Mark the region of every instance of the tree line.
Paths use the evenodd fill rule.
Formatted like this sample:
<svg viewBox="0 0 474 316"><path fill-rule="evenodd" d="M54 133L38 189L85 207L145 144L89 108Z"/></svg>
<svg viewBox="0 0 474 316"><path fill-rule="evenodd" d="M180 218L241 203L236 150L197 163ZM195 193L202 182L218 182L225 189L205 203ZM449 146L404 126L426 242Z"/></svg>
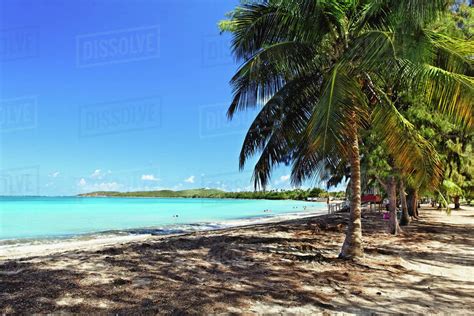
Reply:
<svg viewBox="0 0 474 316"><path fill-rule="evenodd" d="M286 199L290 200L306 200L309 198L326 198L329 196L341 199L345 197L345 191L333 192L329 192L321 188L284 190L254 191L230 192L214 189L202 189L195 189L175 191L171 190L139 191L129 192L107 191L99 191L81 194L78 195L81 197L123 197L162 198L214 198L218 199L222 198L233 199L259 199L282 200Z"/></svg>

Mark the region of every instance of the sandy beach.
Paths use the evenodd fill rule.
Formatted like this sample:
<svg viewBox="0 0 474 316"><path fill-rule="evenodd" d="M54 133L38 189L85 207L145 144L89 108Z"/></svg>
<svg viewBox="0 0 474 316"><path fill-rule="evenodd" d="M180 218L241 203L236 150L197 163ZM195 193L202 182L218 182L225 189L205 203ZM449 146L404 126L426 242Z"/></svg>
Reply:
<svg viewBox="0 0 474 316"><path fill-rule="evenodd" d="M337 258L343 238L347 215L343 213L254 225L168 237L148 236L89 244L66 244L47 253L24 252L13 259L2 258L0 262L0 313L32 313L63 312L137 314L170 314L239 313L251 314L270 313L288 313L293 314L327 312L365 313L474 314L474 208L465 208L448 215L444 212L425 207L420 212L421 218L405 228L399 236L391 236L386 231L386 223L379 212L363 212L365 258L356 262L343 261Z"/></svg>

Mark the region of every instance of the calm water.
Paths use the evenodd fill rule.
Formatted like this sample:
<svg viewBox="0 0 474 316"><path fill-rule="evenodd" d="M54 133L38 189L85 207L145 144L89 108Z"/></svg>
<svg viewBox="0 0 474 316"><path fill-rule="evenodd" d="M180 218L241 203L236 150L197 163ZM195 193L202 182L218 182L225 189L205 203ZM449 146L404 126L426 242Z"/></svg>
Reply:
<svg viewBox="0 0 474 316"><path fill-rule="evenodd" d="M320 203L297 201L244 200L200 199L103 198L51 197L0 197L0 240L11 239L53 237L69 236L81 234L151 227L171 232L186 227L218 227L231 220L276 216L293 213L303 214L326 211L326 204Z"/></svg>

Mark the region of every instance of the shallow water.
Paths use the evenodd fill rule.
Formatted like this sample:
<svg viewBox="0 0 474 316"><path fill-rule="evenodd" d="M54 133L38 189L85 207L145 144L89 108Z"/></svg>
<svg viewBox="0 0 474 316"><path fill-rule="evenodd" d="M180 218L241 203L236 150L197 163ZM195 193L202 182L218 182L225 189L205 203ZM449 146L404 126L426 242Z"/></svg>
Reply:
<svg viewBox="0 0 474 316"><path fill-rule="evenodd" d="M243 224L247 220L292 214L296 216L313 213L323 213L327 210L325 203L285 200L251 200L217 199L148 198L90 198L68 197L0 197L0 243L4 244L21 239L36 239L66 237L103 232L154 233L173 233L196 230L213 229L225 227L231 223L236 224L240 219Z"/></svg>

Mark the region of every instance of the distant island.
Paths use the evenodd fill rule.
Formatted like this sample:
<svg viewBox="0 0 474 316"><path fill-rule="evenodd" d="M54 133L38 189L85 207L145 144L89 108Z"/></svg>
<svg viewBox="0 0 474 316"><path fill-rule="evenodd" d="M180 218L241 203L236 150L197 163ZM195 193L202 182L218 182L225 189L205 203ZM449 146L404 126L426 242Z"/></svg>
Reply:
<svg viewBox="0 0 474 316"><path fill-rule="evenodd" d="M281 200L285 199L300 200L307 200L313 198L325 198L329 195L333 197L343 198L345 194L344 192L328 192L325 190L319 188L315 188L306 190L301 189L287 190L256 191L236 192L228 192L216 189L210 189L200 188L200 189L178 190L180 191L167 190L145 191L124 192L112 191L98 191L87 193L77 195L83 197L138 197L161 198L211 198L234 199L262 199Z"/></svg>

